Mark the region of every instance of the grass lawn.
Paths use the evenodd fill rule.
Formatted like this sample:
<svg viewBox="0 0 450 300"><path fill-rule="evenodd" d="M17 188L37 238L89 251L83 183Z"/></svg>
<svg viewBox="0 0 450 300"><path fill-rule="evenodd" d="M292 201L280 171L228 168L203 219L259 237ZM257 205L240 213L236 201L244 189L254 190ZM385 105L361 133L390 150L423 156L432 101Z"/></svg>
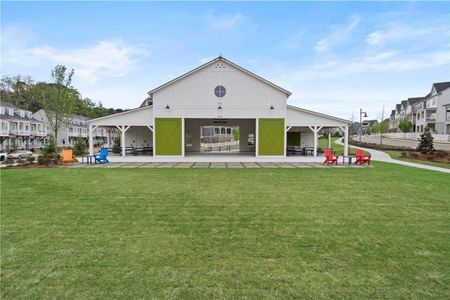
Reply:
<svg viewBox="0 0 450 300"><path fill-rule="evenodd" d="M406 158L401 156L402 151L396 151L391 150L387 151L383 151L387 153L391 156L391 158L409 162L416 163L433 166L445 168L450 169L450 165L449 163L439 162L427 161L418 159Z"/></svg>
<svg viewBox="0 0 450 300"><path fill-rule="evenodd" d="M49 298L175 298L194 299L227 298L270 298L274 299L299 298L321 299L335 298L448 299L450 295L450 244L449 239L450 175L395 165L374 163L374 167L359 169L130 169L17 169L1 171L1 299L26 298L44 299Z"/></svg>

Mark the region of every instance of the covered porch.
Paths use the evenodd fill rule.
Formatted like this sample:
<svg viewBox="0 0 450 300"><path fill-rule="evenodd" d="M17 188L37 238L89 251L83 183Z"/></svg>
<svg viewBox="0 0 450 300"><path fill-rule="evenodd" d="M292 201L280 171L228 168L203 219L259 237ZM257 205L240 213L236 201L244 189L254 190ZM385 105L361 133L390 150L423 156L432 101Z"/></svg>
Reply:
<svg viewBox="0 0 450 300"><path fill-rule="evenodd" d="M319 143L319 136L320 132L326 133L326 137L328 138L327 148L332 148L331 138L332 132L340 132L344 138L344 156L348 156L349 150L348 140L349 136L349 127L350 121L315 112L288 105L286 123L286 155L312 155L313 157L317 157L320 151Z"/></svg>
<svg viewBox="0 0 450 300"><path fill-rule="evenodd" d="M114 132L114 136L108 137L106 145L122 157L129 155L135 156L136 155L153 156L154 139L153 134L153 115L151 107L144 107L96 119L89 121L89 135L88 139L89 149L89 155L93 155L95 151L94 132L98 128L105 128L110 132ZM115 137L120 139L120 149L117 149L113 146Z"/></svg>

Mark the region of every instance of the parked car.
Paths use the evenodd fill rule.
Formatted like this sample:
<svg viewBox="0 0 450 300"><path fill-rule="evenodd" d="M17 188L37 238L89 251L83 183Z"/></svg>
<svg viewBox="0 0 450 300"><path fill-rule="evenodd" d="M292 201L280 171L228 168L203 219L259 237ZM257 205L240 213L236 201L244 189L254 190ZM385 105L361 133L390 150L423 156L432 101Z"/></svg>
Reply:
<svg viewBox="0 0 450 300"><path fill-rule="evenodd" d="M15 159L19 159L29 157L30 157L34 154L30 151L26 150L19 150L9 154L7 157L10 158Z"/></svg>
<svg viewBox="0 0 450 300"><path fill-rule="evenodd" d="M5 152L0 152L0 161L4 161L6 159L8 154Z"/></svg>

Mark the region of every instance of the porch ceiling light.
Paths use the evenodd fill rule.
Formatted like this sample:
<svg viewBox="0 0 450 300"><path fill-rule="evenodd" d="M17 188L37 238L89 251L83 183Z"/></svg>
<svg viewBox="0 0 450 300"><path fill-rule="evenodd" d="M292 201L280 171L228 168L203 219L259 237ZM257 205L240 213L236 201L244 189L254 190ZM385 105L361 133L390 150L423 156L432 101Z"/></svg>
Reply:
<svg viewBox="0 0 450 300"><path fill-rule="evenodd" d="M168 105L166 105L165 109L170 109L170 106Z"/></svg>
<svg viewBox="0 0 450 300"><path fill-rule="evenodd" d="M219 105L218 108L220 111L222 108L222 106Z"/></svg>
<svg viewBox="0 0 450 300"><path fill-rule="evenodd" d="M274 106L272 104L270 107L270 110L274 110Z"/></svg>

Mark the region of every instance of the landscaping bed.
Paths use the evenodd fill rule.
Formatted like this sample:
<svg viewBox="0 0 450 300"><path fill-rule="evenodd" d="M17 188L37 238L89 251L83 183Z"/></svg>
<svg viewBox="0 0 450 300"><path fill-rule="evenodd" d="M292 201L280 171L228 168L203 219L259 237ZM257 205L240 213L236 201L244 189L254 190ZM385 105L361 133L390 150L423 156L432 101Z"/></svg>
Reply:
<svg viewBox="0 0 450 300"><path fill-rule="evenodd" d="M409 147L395 146L382 144L361 142L353 140L350 140L348 144L359 147L373 149L383 151L389 150L396 151L401 151L408 152L415 151L415 149Z"/></svg>

